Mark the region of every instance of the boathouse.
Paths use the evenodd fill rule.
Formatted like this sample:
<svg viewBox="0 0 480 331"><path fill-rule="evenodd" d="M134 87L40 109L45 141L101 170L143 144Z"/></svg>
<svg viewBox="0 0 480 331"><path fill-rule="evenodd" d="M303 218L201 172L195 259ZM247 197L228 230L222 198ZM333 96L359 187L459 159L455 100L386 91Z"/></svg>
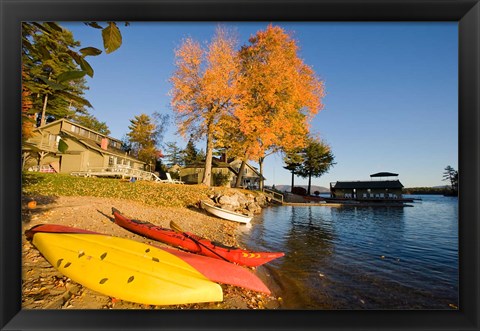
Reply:
<svg viewBox="0 0 480 331"><path fill-rule="evenodd" d="M398 174L387 172L381 172L370 175L372 179L368 181L339 181L330 183L330 194L331 198L340 199L363 200L379 200L402 199L402 188L404 187L398 179L390 180L386 179L382 180L378 180L378 178L391 177L397 177Z"/></svg>

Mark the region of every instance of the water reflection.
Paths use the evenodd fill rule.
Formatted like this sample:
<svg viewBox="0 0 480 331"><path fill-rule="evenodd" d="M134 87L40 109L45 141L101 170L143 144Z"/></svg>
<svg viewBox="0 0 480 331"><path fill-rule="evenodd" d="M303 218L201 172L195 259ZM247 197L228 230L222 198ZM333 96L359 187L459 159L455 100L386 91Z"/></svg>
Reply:
<svg viewBox="0 0 480 331"><path fill-rule="evenodd" d="M310 206L306 207L274 207L265 209L260 217L254 218L251 228L239 238L250 249L261 250L284 251L287 255L260 268L268 272L267 286L284 298L283 308L300 309L415 309L430 308L449 309L449 303L458 304L458 209L456 201L429 198L412 208L362 207L335 208Z"/></svg>

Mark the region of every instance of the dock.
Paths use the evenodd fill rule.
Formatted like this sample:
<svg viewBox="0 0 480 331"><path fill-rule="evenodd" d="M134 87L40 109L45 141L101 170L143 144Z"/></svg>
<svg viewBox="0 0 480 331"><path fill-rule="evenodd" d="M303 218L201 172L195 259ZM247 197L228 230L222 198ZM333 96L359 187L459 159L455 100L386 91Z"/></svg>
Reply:
<svg viewBox="0 0 480 331"><path fill-rule="evenodd" d="M338 207L414 207L406 202L414 202L414 199L359 199L355 200L349 199L336 199L320 197L307 196L303 196L285 192L284 197L283 205L296 206L315 206Z"/></svg>

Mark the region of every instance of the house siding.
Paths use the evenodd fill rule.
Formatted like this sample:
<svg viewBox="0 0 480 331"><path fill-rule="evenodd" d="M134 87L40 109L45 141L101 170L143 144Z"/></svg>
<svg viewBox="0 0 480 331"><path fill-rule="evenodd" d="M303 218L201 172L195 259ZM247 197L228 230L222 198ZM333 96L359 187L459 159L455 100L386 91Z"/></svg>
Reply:
<svg viewBox="0 0 480 331"><path fill-rule="evenodd" d="M241 165L241 161L236 160L229 163L217 160L212 163L212 173L210 185L214 186L215 184L214 174L221 173L230 175L228 183L224 186L229 187L233 187L236 183L237 174ZM199 165L191 165L179 170L180 179L186 183L191 184L199 184L203 181L204 165L197 164ZM260 175L248 164L247 164L244 171L243 178L243 186L251 188L258 188L258 183L260 179Z"/></svg>
<svg viewBox="0 0 480 331"><path fill-rule="evenodd" d="M64 154L63 156L62 154L61 169L61 173L69 173L74 171L78 168L78 164L81 164L82 160L82 154Z"/></svg>
<svg viewBox="0 0 480 331"><path fill-rule="evenodd" d="M24 169L39 165L41 166L48 165L52 162L58 162L60 166L60 173L70 173L76 171L86 171L90 168L101 168L109 166L109 159L113 154L117 161L114 164L128 165L136 169L144 169L144 162L122 154L121 148L121 141L98 133L63 119L40 128L35 129L34 136L27 141L22 147L22 151L30 154L30 158L26 160ZM103 151L100 147L101 140L107 138L111 149ZM66 151L62 154L58 149L58 144L60 139L66 143L68 147ZM39 151L48 153L39 163Z"/></svg>

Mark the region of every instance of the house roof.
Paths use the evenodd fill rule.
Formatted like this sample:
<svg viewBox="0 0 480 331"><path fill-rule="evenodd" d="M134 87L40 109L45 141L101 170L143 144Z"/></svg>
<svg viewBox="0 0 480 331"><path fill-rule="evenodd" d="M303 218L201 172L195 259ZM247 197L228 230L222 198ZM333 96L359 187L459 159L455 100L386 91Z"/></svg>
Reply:
<svg viewBox="0 0 480 331"><path fill-rule="evenodd" d="M236 175L238 175L238 171L231 164L238 160L232 160L232 161L228 163L220 160L214 157L213 159L212 157L212 167L219 168L227 168L231 171ZM197 163L185 166L184 168L202 168L205 166L205 162L199 162ZM252 166L247 162L246 165L249 168L259 177L266 179L266 178L262 176L256 168Z"/></svg>
<svg viewBox="0 0 480 331"><path fill-rule="evenodd" d="M97 141L90 139L88 139L82 136L71 132L61 130L63 134L69 136L82 144L87 147L97 151L101 153L108 154L116 156L120 156L124 158L134 160L137 162L142 163L146 163L144 162L139 160L133 157L126 155L125 156L125 152L114 148L109 147L108 146L106 150L101 148L99 143Z"/></svg>
<svg viewBox="0 0 480 331"><path fill-rule="evenodd" d="M395 173L385 172L378 172L380 173L371 174L370 177L390 177L397 176L399 175Z"/></svg>
<svg viewBox="0 0 480 331"><path fill-rule="evenodd" d="M355 181L337 182L331 187L334 189L398 189L403 188L403 186L398 179L393 181Z"/></svg>
<svg viewBox="0 0 480 331"><path fill-rule="evenodd" d="M114 141L121 142L119 139L103 134L74 122L64 118L62 118L49 123L48 123L43 126L35 128L35 130L39 130L40 131L44 129L55 125L61 122L66 122L68 123L92 132L99 135ZM64 130L62 125L62 131Z"/></svg>

